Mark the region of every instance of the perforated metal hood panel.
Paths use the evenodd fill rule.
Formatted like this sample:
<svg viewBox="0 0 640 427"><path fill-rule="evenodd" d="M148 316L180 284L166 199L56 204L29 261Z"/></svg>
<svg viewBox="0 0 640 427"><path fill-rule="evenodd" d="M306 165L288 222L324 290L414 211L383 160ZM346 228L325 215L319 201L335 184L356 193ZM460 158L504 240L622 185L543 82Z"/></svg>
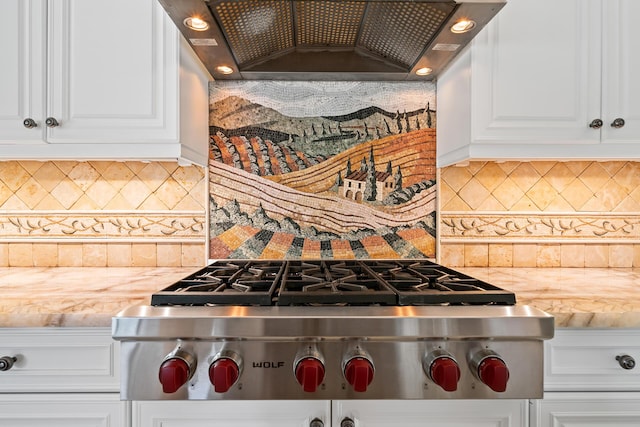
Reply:
<svg viewBox="0 0 640 427"><path fill-rule="evenodd" d="M324 0L159 0L215 79L338 80L422 80L434 78L505 4L505 0L478 0L460 3L450 0L369 0L347 1ZM475 20L477 26L468 33L455 34L450 31L452 24L463 18ZM184 20L191 16L199 16L211 25L206 31L196 31L184 26ZM428 77L416 76L415 71L425 66L434 70ZM220 65L230 66L234 73L224 75L217 70Z"/></svg>

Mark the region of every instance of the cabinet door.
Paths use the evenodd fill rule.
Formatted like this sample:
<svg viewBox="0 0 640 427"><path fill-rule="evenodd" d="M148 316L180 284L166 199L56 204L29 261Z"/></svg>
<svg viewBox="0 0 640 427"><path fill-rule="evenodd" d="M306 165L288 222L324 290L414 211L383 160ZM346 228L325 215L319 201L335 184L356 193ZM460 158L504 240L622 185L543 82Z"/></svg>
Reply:
<svg viewBox="0 0 640 427"><path fill-rule="evenodd" d="M43 143L42 109L44 102L45 56L46 0L3 0L0 5L0 55L2 62L0 69L0 142L7 144ZM32 118L38 126L31 128L24 127L23 120Z"/></svg>
<svg viewBox="0 0 640 427"><path fill-rule="evenodd" d="M560 328L555 331L554 339L544 342L545 362L544 386L546 391L625 391L640 390L640 370L636 368L630 369L623 369L616 357L624 355L630 356L640 362L640 329L622 328L608 328L604 329L592 328L575 329L571 328Z"/></svg>
<svg viewBox="0 0 640 427"><path fill-rule="evenodd" d="M602 13L604 21L603 46L603 109L602 118L604 122L603 131L603 142L640 143L640 137L640 82L640 29L635 21L640 11L640 3L636 0L619 0L613 1L607 0L602 3ZM617 128L611 126L617 118L624 119L624 126Z"/></svg>
<svg viewBox="0 0 640 427"><path fill-rule="evenodd" d="M132 409L132 427L206 427L308 427L313 419L319 419L325 426L329 427L330 413L330 401L302 401L134 401Z"/></svg>
<svg viewBox="0 0 640 427"><path fill-rule="evenodd" d="M595 392L581 393L546 393L544 399L533 401L531 413L531 427L574 427L578 426L601 427L636 427L640 425L640 393L599 393Z"/></svg>
<svg viewBox="0 0 640 427"><path fill-rule="evenodd" d="M601 51L601 29L600 0L510 0L501 12L473 42L471 87L472 95L471 139L475 143L518 143L555 145L559 143L599 143L601 132L588 126L592 120L600 117ZM522 156L545 157L539 146L534 153L527 153L524 145Z"/></svg>
<svg viewBox="0 0 640 427"><path fill-rule="evenodd" d="M56 119L60 126L47 129L47 142L54 143L110 144L121 142L178 143L179 50L177 30L156 0L114 0L107 2L99 0L49 0L48 34L49 38L48 87L47 115Z"/></svg>
<svg viewBox="0 0 640 427"><path fill-rule="evenodd" d="M472 400L422 401L351 401L339 400L333 401L332 426L340 427L342 422L346 418L352 419L357 427L393 427L397 426L410 427L528 427L528 400L488 400L484 401Z"/></svg>
<svg viewBox="0 0 640 427"><path fill-rule="evenodd" d="M119 401L119 394L24 394L6 395L0 394L0 425L9 427L127 427L129 414L128 403Z"/></svg>

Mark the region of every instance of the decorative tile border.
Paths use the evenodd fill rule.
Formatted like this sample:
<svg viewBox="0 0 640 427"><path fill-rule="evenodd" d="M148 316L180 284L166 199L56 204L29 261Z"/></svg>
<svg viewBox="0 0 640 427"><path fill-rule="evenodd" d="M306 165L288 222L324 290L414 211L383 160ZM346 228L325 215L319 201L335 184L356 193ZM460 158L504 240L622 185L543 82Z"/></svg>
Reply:
<svg viewBox="0 0 640 427"><path fill-rule="evenodd" d="M184 242L193 241L203 242L206 238L206 218L203 212L166 212L120 212L98 211L82 212L74 211L46 212L28 211L22 212L14 211L7 215L0 215L0 241L30 241L41 239L64 241L81 239L88 240L130 241L134 240L151 241L159 239Z"/></svg>
<svg viewBox="0 0 640 427"><path fill-rule="evenodd" d="M622 213L570 213L566 214L558 213L523 212L480 213L448 212L440 214L440 236L442 240L451 241L487 241L498 241L502 242L525 241L533 243L537 240L544 241L554 240L559 242L582 241L590 241L603 243L624 241L630 243L640 242L640 214Z"/></svg>

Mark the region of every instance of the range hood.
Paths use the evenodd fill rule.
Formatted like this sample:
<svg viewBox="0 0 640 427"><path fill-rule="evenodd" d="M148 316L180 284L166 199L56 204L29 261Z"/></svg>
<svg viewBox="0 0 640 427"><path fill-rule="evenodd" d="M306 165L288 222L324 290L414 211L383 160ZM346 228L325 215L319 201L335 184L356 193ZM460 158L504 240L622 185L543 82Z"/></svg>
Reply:
<svg viewBox="0 0 640 427"><path fill-rule="evenodd" d="M450 0L366 0L348 1L326 0L159 0L215 80L432 80L497 13L505 5L506 0L474 0L458 2ZM451 29L462 21L462 30Z"/></svg>

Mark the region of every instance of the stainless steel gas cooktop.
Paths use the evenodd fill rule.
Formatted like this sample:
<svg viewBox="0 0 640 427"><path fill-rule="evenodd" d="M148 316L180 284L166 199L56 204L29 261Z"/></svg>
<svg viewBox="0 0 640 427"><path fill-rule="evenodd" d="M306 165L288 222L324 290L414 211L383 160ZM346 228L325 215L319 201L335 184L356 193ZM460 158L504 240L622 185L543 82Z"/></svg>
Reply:
<svg viewBox="0 0 640 427"><path fill-rule="evenodd" d="M227 260L217 261L151 296L150 305L131 307L113 318L113 338L122 341L122 399L156 399L450 399L541 398L543 371L542 343L553 336L553 318L540 310L516 304L515 294L426 260L305 260L293 261L259 260Z"/></svg>

